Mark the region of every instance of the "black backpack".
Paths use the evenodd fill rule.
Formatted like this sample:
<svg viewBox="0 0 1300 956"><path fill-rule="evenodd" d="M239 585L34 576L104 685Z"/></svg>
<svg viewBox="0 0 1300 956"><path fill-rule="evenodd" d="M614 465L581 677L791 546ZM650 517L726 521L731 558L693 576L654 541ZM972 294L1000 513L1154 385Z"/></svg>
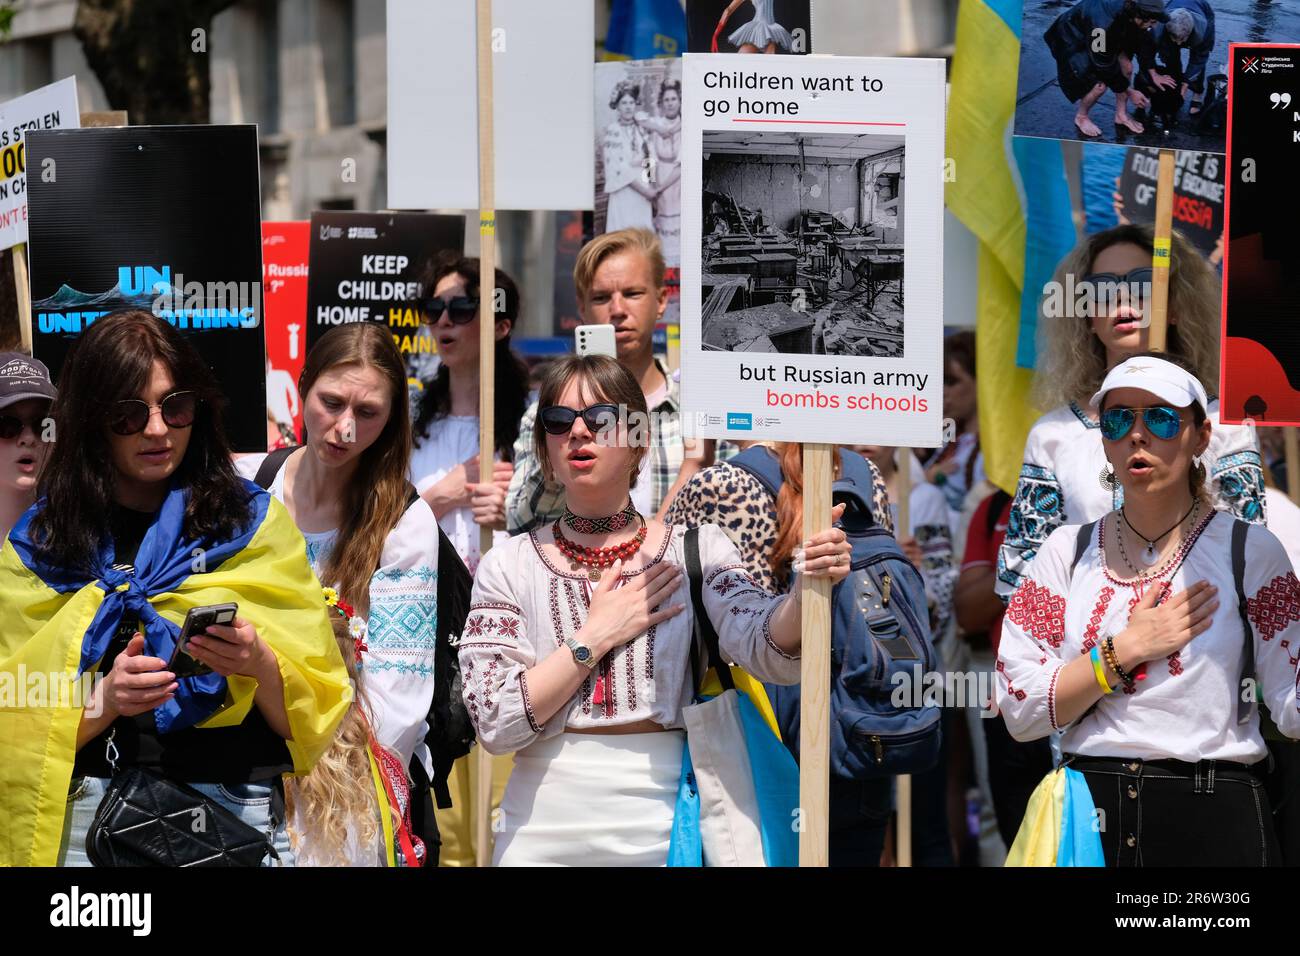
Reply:
<svg viewBox="0 0 1300 956"><path fill-rule="evenodd" d="M419 760L413 757L408 769L412 780L412 812L415 817L425 792L431 789L439 809L453 806L447 781L455 760L468 754L475 737L473 726L463 701L458 655L451 637L461 634L470 606L472 577L453 544L439 526L436 637L433 696L426 720L429 728L424 741L431 753L434 779L429 781ZM274 450L263 461L254 480L261 487L268 490L285 461L299 446ZM407 483L407 508L419 497L415 487ZM416 822L414 828L423 837L432 823L431 819L422 827Z"/></svg>

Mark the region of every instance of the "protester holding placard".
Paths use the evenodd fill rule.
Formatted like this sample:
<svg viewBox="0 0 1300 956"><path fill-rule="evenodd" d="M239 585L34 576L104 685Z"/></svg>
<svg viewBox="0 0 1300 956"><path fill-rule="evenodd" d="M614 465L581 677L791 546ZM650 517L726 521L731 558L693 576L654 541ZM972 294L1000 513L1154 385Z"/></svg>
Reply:
<svg viewBox="0 0 1300 956"><path fill-rule="evenodd" d="M308 444L300 448L241 458L236 466L283 502L306 540L306 554L319 578L331 587L367 622L365 645L361 647L363 679L372 705L376 738L407 766L416 755L431 780L433 766L423 739L433 690L439 534L434 514L422 499L408 497L407 473L411 444L407 384L402 356L385 325L354 322L328 331L308 353L299 385Z"/></svg>
<svg viewBox="0 0 1300 956"><path fill-rule="evenodd" d="M803 450L799 443L752 442L744 446L764 445L779 461L784 482L776 496L750 470L725 461L704 469L686 482L665 515L665 523L696 528L710 523L722 529L739 551L745 570L765 590L777 594L788 593L793 581L792 564L796 548L802 540L803 514L802 470ZM887 824L892 807L892 778L862 781L832 778L830 797L829 860L832 866L878 866L885 845ZM893 531L893 518L884 481L875 465L866 459L860 462L872 475L872 524Z"/></svg>
<svg viewBox="0 0 1300 956"><path fill-rule="evenodd" d="M0 448L5 459L0 485L0 541L25 511L35 503L37 483L50 447L46 425L50 403L56 394L44 364L22 353L0 353Z"/></svg>
<svg viewBox="0 0 1300 956"><path fill-rule="evenodd" d="M511 350L509 336L520 314L520 293L511 277L498 268L493 292L501 306L495 310L496 330L494 397L495 447L491 479L480 482L479 457L480 338L479 328L480 260L443 252L427 269L416 303L437 344L440 361L436 375L422 383L414 422L410 477L472 574L479 562L479 527L505 527L505 499L513 471L510 460L528 402L529 386L527 369Z"/></svg>
<svg viewBox="0 0 1300 956"><path fill-rule="evenodd" d="M211 372L187 337L145 311L129 310L97 320L72 346L52 413L58 437L40 480L41 499L21 517L0 554L1 659L8 668L73 680L82 672L103 675L83 703L23 707L8 714L3 735L8 786L0 789L0 812L8 832L0 864L87 864L87 834L94 826L97 846L147 858L159 848L142 847L117 821L92 822L114 775L136 770L155 776L153 804L168 805L184 784L237 819L233 826L273 842L283 864L291 861L281 813L270 809L280 773L307 773L327 747L348 703L347 678L298 532L280 504L237 477L222 426L222 399ZM170 661L181 622L190 608L232 602L238 605L231 625L212 625L188 643L190 658L211 670L178 679ZM169 835L169 852L184 860L211 854L179 829ZM142 810L134 820L142 841L162 825Z"/></svg>
<svg viewBox="0 0 1300 956"><path fill-rule="evenodd" d="M1272 533L1213 509L1197 459L1207 453L1214 429L1203 384L1180 365L1149 352L1126 360L1111 370L1089 403L1099 415L1105 457L1124 493L1123 505L1088 525L1059 527L1046 541L1008 605L999 651L997 704L1014 738L1029 741L1060 731L1067 775L1081 773L1087 787L1070 789L1072 803L1089 793L1095 808L1073 805L1064 827L1076 846L1092 843L1110 866L1262 866L1282 863L1262 773L1267 752L1256 707L1256 688L1283 734L1300 738L1296 662L1291 649L1300 638L1300 586L1282 545ZM1034 863L1037 819L1032 803L1009 860L1018 864ZM1144 531L1167 528L1153 543Z"/></svg>
<svg viewBox="0 0 1300 956"><path fill-rule="evenodd" d="M1038 405L1054 409L1036 421L1029 434L1006 537L998 557L998 590L1007 600L1051 531L1062 524L1092 521L1123 503L1123 491L1104 455L1096 411L1087 408L1087 396L1099 386L1107 370L1147 347L1149 331L1145 309L1151 297L1153 232L1150 226L1130 224L1091 235L1062 261L1044 296L1040 321L1046 335L1035 383ZM1213 270L1177 231L1173 233L1170 263L1167 352L1175 359L1186 361L1201 381L1218 382L1219 286ZM1219 402L1212 398L1206 409L1214 429L1201 461L1214 505L1256 524L1265 519L1262 464L1252 428L1224 425L1219 422ZM1162 528L1147 528L1152 535L1160 535ZM1160 541L1152 539L1150 553Z"/></svg>
<svg viewBox="0 0 1300 956"><path fill-rule="evenodd" d="M518 751L504 800L494 855L498 865L664 865L682 773L684 708L696 695L691 636L694 615L686 573L685 528L641 516L632 496L648 448L634 437L648 411L641 385L622 364L601 355L564 358L549 369L541 386L534 455L565 491L567 506L554 524L514 538L484 556L474 587L473 604L459 647L465 699L481 744L491 753ZM800 587L784 598L769 594L745 572L737 551L719 528L705 525L698 537L703 605L720 638L721 653L758 678L788 685L799 681ZM843 530L829 529L810 535L800 555L803 573L839 581L849 572L849 545Z"/></svg>
<svg viewBox="0 0 1300 956"><path fill-rule="evenodd" d="M573 271L583 322L614 325L618 360L639 383L649 409L649 452L641 458L642 478L633 489L633 501L644 514L658 514L671 502L675 489L699 468L699 459L685 459L680 414L680 383L653 356L653 332L667 305L668 291L664 283L665 265L659 240L647 229L630 229L603 234L582 248ZM514 451L514 468L506 503L507 528L511 535L531 530L558 518L565 507L563 486L545 478L531 442L539 406L535 402L522 418Z"/></svg>

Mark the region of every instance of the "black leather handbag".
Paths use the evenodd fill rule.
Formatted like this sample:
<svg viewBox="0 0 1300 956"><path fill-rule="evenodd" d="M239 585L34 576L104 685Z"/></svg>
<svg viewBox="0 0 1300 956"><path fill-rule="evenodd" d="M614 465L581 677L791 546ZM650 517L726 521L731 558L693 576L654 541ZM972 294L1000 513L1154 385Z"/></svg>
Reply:
<svg viewBox="0 0 1300 956"><path fill-rule="evenodd" d="M269 853L278 861L279 857L267 835L241 821L236 815L190 786L169 779L148 768L133 767L120 770L115 773L88 832L85 847L88 858L97 867L147 866L168 867L258 867ZM115 752L110 738L110 753Z"/></svg>

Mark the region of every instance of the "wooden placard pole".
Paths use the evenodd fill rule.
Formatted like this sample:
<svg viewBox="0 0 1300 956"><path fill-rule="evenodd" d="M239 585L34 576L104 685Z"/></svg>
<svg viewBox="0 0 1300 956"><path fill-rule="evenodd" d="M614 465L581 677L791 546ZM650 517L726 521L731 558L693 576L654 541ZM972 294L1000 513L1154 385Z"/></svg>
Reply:
<svg viewBox="0 0 1300 956"><path fill-rule="evenodd" d="M1175 154L1173 150L1162 149L1159 153L1156 205L1154 231L1152 294L1150 304L1148 347L1154 351L1165 351L1167 338L1167 312L1169 273L1171 253L1172 211L1174 195Z"/></svg>
<svg viewBox="0 0 1300 956"><path fill-rule="evenodd" d="M1287 491L1290 498L1300 505L1300 436L1298 436L1297 428L1288 426L1283 428L1287 482Z"/></svg>
<svg viewBox="0 0 1300 956"><path fill-rule="evenodd" d="M11 256L13 268L18 321L19 325L21 349L28 354L32 353L33 344L31 302L26 247L25 243L14 246L11 251Z"/></svg>
<svg viewBox="0 0 1300 956"><path fill-rule="evenodd" d="M898 775L896 795L895 856L896 866L903 867L912 867L912 783L910 774ZM910 536L910 495L912 487L912 453L909 447L898 448L895 455L896 467L897 512L898 516L895 534L900 540Z"/></svg>
<svg viewBox="0 0 1300 956"><path fill-rule="evenodd" d="M479 481L490 480L493 471L495 366L495 268L496 248L493 86L492 21L492 0L477 0L477 39L480 251L480 379L479 402L480 432ZM492 789L492 758L481 745L474 747L476 775L473 812L476 866L490 866L492 855L491 801ZM480 554L485 555L492 545L493 530L485 525L480 528Z"/></svg>
<svg viewBox="0 0 1300 956"><path fill-rule="evenodd" d="M802 612L800 766L800 802L799 863L801 867L824 867L828 865L829 811L829 691L831 634L830 579L802 577ZM824 443L804 443L803 448L803 525L805 538L830 525L832 462L835 446Z"/></svg>

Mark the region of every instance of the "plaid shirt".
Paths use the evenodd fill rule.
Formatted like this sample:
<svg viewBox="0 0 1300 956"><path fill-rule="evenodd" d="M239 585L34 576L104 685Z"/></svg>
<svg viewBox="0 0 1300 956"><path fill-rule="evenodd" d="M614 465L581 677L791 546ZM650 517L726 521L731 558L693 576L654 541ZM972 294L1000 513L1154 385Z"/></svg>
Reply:
<svg viewBox="0 0 1300 956"><path fill-rule="evenodd" d="M557 482L546 482L542 475L540 463L533 453L533 438L538 410L538 403L533 401L521 420L519 434L514 446L514 471L507 495L506 508L508 533L514 535L530 531L560 518L565 506L564 488ZM650 410L650 468L652 511L657 513L681 470L684 454L680 412L680 384L656 359L655 364L667 382L665 400Z"/></svg>

